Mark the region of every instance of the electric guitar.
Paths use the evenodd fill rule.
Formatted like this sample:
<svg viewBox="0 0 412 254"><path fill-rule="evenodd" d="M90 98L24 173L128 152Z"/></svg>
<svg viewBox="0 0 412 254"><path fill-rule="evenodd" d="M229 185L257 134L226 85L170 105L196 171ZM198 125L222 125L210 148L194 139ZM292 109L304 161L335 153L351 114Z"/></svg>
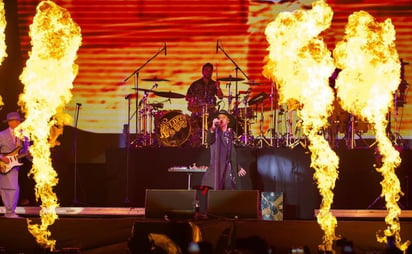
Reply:
<svg viewBox="0 0 412 254"><path fill-rule="evenodd" d="M20 162L19 159L26 156L27 154L28 153L19 154L20 151L22 147L16 147L12 152L5 154L3 154L3 157L5 157L9 159L9 163L5 163L4 161L0 160L0 174L4 174L4 175L10 172L14 167L23 165L24 164Z"/></svg>

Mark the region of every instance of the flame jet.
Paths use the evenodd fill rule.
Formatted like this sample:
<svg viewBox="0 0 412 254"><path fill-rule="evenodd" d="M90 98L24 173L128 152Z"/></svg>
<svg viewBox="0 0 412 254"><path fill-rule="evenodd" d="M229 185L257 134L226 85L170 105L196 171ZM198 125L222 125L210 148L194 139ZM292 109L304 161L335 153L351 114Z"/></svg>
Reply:
<svg viewBox="0 0 412 254"><path fill-rule="evenodd" d="M302 128L310 143L308 148L311 152L311 167L315 170L314 177L321 195L323 199L317 219L324 233L323 240L323 248L328 251L332 250L333 241L337 239L335 232L337 221L330 211L334 195L333 191L338 174L339 159L321 133L328 123L327 118L331 114L334 97L333 91L329 85L329 79L335 68L331 54L319 34L324 30L330 27L333 13L330 7L324 1L319 1L312 4L312 10L300 10L293 12L282 12L267 26L265 32L269 45L269 53L263 74L275 81L278 86L281 104L291 100L297 100L300 104L299 115L303 121Z"/></svg>
<svg viewBox="0 0 412 254"><path fill-rule="evenodd" d="M25 121L21 123L16 133L20 130L33 142L30 151L33 158L33 166L30 172L36 182L35 189L36 200L41 199L41 225L33 224L28 219L28 229L42 247L54 249L56 240L50 239L51 233L48 228L58 217L55 210L58 206L58 199L52 188L58 183L57 173L51 165L49 137L51 127L57 123L56 116L72 98L71 90L73 81L78 71L78 67L74 62L77 57L77 52L81 44L81 37L80 28L71 18L69 12L50 1L41 1L38 6L29 32L32 48L28 61L20 77L25 89L19 98L19 104L25 113Z"/></svg>
<svg viewBox="0 0 412 254"><path fill-rule="evenodd" d="M7 53L6 51L7 47L5 37L5 29L7 24L5 16L4 2L1 0L0 1L0 64L2 64L3 60L7 57ZM1 110L3 105L4 105L2 97L0 95L0 110Z"/></svg>
<svg viewBox="0 0 412 254"><path fill-rule="evenodd" d="M338 42L333 53L336 65L341 71L336 81L337 95L343 108L352 114L357 116L370 123L376 136L378 150L382 158L382 166L375 168L385 178L381 181L382 191L381 195L385 198L388 213L385 219L387 226L383 236L377 234L378 242L386 242L389 236L395 237L396 247L405 251L410 242L401 244L400 235L400 226L398 217L401 212L397 202L402 194L399 181L395 173L395 168L400 165L401 159L398 151L394 148L386 134L387 121L386 117L393 100L393 94L400 82L400 63L395 44L395 30L389 18L382 23L378 23L368 12L360 11L349 16L348 23L345 28L345 35L342 41Z"/></svg>
<svg viewBox="0 0 412 254"><path fill-rule="evenodd" d="M7 56L6 47L7 49L5 32L6 26L7 24L5 15L4 2L1 0L0 1L0 65Z"/></svg>

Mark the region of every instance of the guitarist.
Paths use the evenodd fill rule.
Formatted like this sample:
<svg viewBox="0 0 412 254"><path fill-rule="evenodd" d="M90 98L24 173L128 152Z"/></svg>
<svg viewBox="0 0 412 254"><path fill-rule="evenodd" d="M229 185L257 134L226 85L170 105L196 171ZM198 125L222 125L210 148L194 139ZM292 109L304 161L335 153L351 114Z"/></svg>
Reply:
<svg viewBox="0 0 412 254"><path fill-rule="evenodd" d="M19 218L15 211L19 197L19 193L20 189L18 181L19 169L18 165L12 169L6 174L0 174L0 193L5 210L5 217L12 218ZM23 150L28 149L28 142L24 142L18 138L14 134L14 129L21 123L22 119L18 112L11 112L7 114L6 119L2 122L7 122L8 128L0 132L0 159L5 163L10 163L9 158L4 155L13 151L18 147L23 147L22 151Z"/></svg>

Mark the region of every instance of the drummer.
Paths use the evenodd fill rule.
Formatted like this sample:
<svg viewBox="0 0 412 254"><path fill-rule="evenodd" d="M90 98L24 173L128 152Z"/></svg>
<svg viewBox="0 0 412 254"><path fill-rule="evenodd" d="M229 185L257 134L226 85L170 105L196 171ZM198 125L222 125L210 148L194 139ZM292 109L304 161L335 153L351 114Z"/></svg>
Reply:
<svg viewBox="0 0 412 254"><path fill-rule="evenodd" d="M212 80L213 69L213 65L210 63L205 63L202 68L202 78L195 81L191 84L188 90L186 95L186 99L188 102L188 110L192 112L192 116L201 116L203 110L203 106L207 106L210 111L215 111L216 101L216 95L219 99L223 99L223 95L219 81Z"/></svg>
<svg viewBox="0 0 412 254"><path fill-rule="evenodd" d="M212 63L207 63L202 66L202 78L198 79L191 84L188 90L186 95L186 99L188 102L188 110L192 112L191 119L192 135L190 139L190 142L193 147L198 147L202 145L202 130L208 128L202 124L210 121L209 117L212 113L216 112L216 97L222 100L223 96L219 81L212 80L213 68L214 70ZM203 110L207 110L207 113Z"/></svg>

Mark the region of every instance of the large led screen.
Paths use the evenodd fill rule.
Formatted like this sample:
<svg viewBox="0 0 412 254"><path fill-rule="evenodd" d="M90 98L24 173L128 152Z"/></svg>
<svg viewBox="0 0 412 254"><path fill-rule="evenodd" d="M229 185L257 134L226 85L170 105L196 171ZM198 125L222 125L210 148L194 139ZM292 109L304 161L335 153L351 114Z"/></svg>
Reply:
<svg viewBox="0 0 412 254"><path fill-rule="evenodd" d="M73 98L66 111L73 116L78 109L78 127L83 130L98 133L122 133L125 124L129 122L131 132L141 129L153 132L159 120L172 110L191 117L185 96L190 83L201 77L201 66L209 61L216 68L212 79L219 79L225 96L218 107L232 111L236 106L242 109L237 114L239 123L246 118L253 136L266 135L273 129L282 135L287 131L297 132L298 115L290 105L278 104L276 84L261 75L268 46L264 33L266 25L275 19L278 12L309 8L311 1L299 1L194 0L160 1L156 0L71 0L54 2L70 11L73 19L80 25L82 32L82 45L78 53L79 72L74 82ZM412 83L411 65L412 61L412 1L336 1L327 1L334 11L332 26L321 35L331 51L344 35L344 28L350 14L364 9L381 22L389 17L396 28L396 47L403 64L402 77L407 85L403 87L406 100L392 107L390 118L392 131L406 138L412 138L412 99L408 92L408 85ZM39 1L18 0L19 30L23 61L27 60L30 49L29 29ZM263 92L269 96L251 107L247 102ZM286 129L291 124L292 130Z"/></svg>

